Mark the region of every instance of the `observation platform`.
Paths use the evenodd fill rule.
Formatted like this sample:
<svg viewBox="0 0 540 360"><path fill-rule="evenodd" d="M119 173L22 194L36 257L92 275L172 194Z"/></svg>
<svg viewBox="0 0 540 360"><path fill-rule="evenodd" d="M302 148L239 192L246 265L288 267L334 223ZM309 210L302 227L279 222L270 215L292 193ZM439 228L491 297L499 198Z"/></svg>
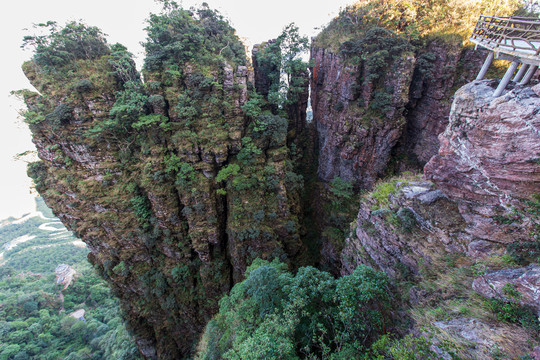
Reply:
<svg viewBox="0 0 540 360"><path fill-rule="evenodd" d="M481 15L471 36L470 41L490 51L476 79L477 80L483 79L494 58L499 59L512 61L505 75L492 96L496 97L500 96L510 81L511 79L520 84L527 84L530 80L540 65L540 19L536 18L516 17L501 17ZM521 67L515 76L513 75L521 63Z"/></svg>

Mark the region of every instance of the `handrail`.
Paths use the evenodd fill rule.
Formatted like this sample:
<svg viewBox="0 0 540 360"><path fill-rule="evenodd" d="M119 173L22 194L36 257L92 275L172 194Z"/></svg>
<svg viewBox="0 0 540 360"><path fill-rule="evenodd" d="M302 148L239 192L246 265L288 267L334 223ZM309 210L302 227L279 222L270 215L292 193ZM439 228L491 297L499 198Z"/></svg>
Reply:
<svg viewBox="0 0 540 360"><path fill-rule="evenodd" d="M522 66L514 78L514 82L519 82L520 85L526 85L537 70L540 63L540 19L536 18L514 17L503 17L480 15L474 30L470 38L471 42L490 50L477 76L476 80L482 80L488 70L490 65L494 58L499 58L512 61L504 76L499 83L493 94L494 97L501 96L521 62Z"/></svg>
<svg viewBox="0 0 540 360"><path fill-rule="evenodd" d="M535 18L513 17L501 17L484 15L480 15L479 19L473 32L470 39L473 42L495 51L506 52L511 51L517 53L523 53L528 56L533 55L538 55L540 51L540 19Z"/></svg>

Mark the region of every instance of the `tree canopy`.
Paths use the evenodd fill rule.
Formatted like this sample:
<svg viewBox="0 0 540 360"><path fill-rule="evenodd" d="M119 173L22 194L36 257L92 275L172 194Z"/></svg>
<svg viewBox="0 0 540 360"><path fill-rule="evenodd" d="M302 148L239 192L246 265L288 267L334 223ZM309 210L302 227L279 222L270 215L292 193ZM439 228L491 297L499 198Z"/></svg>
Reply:
<svg viewBox="0 0 540 360"><path fill-rule="evenodd" d="M245 280L235 285L229 295L220 300L220 312L208 323L199 348L199 359L295 359L304 358L343 359L358 358L364 354L372 342L387 330L390 323L389 313L391 301L388 279L385 275L366 266L360 266L351 274L335 280L330 274L311 267L301 267L295 275L287 271L286 265L277 261L270 262L256 259L246 272Z"/></svg>

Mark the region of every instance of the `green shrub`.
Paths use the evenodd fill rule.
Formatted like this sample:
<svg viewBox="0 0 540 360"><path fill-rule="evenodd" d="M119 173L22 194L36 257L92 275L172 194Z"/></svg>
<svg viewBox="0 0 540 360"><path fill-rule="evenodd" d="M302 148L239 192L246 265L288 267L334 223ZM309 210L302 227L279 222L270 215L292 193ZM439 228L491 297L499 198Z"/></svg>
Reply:
<svg viewBox="0 0 540 360"><path fill-rule="evenodd" d="M62 103L57 106L52 113L50 113L45 116L45 120L54 128L58 128L62 125L64 125L72 119L73 115L73 107L68 104Z"/></svg>
<svg viewBox="0 0 540 360"><path fill-rule="evenodd" d="M36 185L37 189L40 191L44 190L43 185L47 177L47 165L42 161L37 161L28 164L27 169L27 173L29 177L33 180Z"/></svg>
<svg viewBox="0 0 540 360"><path fill-rule="evenodd" d="M284 146L287 134L287 129L288 123L286 119L277 115L273 115L268 112L260 115L255 119L253 133L255 138L260 138L264 139L268 147L275 147Z"/></svg>
<svg viewBox="0 0 540 360"><path fill-rule="evenodd" d="M196 174L195 171L191 165L185 162L181 163L178 169L177 176L176 184L182 186L186 186L190 185L194 178Z"/></svg>
<svg viewBox="0 0 540 360"><path fill-rule="evenodd" d="M249 163L253 160L254 160L256 156L262 154L262 150L255 145L251 137L245 137L243 138L242 139L242 147L240 151L237 156L238 160L244 163Z"/></svg>
<svg viewBox="0 0 540 360"><path fill-rule="evenodd" d="M390 205L389 197L397 192L396 181L390 181L384 182L376 184L374 191L371 193L371 197L376 201L376 209L372 209L375 210L386 207Z"/></svg>
<svg viewBox="0 0 540 360"><path fill-rule="evenodd" d="M229 177L238 175L238 174L240 170L240 166L237 164L228 164L227 166L221 169L218 173L216 178L216 182L220 182L228 179Z"/></svg>
<svg viewBox="0 0 540 360"><path fill-rule="evenodd" d="M523 242L514 242L507 245L507 251L511 258L517 263L522 265L526 265L531 262L535 262L540 263L540 241L527 241Z"/></svg>
<svg viewBox="0 0 540 360"><path fill-rule="evenodd" d="M252 118L257 118L262 113L262 109L261 109L264 104L264 100L263 100L262 96L255 92L251 92L250 95L249 99L242 107L242 109L245 115Z"/></svg>
<svg viewBox="0 0 540 360"><path fill-rule="evenodd" d="M144 221L148 220L152 214L151 205L149 201L146 196L141 195L137 195L131 199L131 203L133 210L135 213L139 218L140 219Z"/></svg>
<svg viewBox="0 0 540 360"><path fill-rule="evenodd" d="M353 182L344 180L341 177L337 176L330 182L330 193L336 198L331 201L337 203L334 205L339 206L343 200L347 200L352 198L354 194L353 187Z"/></svg>
<svg viewBox="0 0 540 360"><path fill-rule="evenodd" d="M91 91L94 87L93 83L89 80L87 79L84 79L77 81L74 86L74 88L77 92L82 93L83 93Z"/></svg>
<svg viewBox="0 0 540 360"><path fill-rule="evenodd" d="M111 50L112 52L109 61L109 63L113 69L113 75L123 84L130 82L140 83L140 77L139 73L136 68L135 63L133 59L133 55L129 52L128 52L126 47L121 44L117 43L111 46Z"/></svg>
<svg viewBox="0 0 540 360"><path fill-rule="evenodd" d="M531 307L520 305L520 299L522 295L517 291L514 285L507 283L501 288L502 292L506 297L506 301L499 298L494 298L486 299L485 302L486 307L494 313L499 321L503 321L520 324L525 327L532 329L536 331L540 331L540 321Z"/></svg>
<svg viewBox="0 0 540 360"><path fill-rule="evenodd" d="M151 14L148 20L147 33L147 41L143 44L147 54L145 61L144 68L149 71L155 71L166 68L171 65L195 60L199 63L212 63L219 62L225 59L230 60L239 65L245 64L245 51L243 45L235 34L234 30L229 24L217 11L209 9L204 3L201 8L190 11L179 8L175 3L168 3L170 7L160 14Z"/></svg>
<svg viewBox="0 0 540 360"><path fill-rule="evenodd" d="M397 212L396 214L398 219L399 219L399 223L402 229L409 232L410 231L417 225L417 222L416 217L414 213L411 209L407 208L400 208Z"/></svg>

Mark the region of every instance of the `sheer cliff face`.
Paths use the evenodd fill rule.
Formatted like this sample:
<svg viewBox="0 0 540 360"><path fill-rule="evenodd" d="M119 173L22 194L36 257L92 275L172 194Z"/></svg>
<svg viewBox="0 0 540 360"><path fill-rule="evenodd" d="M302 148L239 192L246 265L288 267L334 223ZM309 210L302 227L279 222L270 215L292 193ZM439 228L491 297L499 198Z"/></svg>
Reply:
<svg viewBox="0 0 540 360"><path fill-rule="evenodd" d="M461 47L461 41L434 39L421 48L414 50L396 40L392 47L373 50L370 46L370 36L369 31L364 37L343 43L340 52L336 53L329 48L312 47L312 107L319 138L319 177L327 182L337 176L354 182L362 188L371 188L377 179L387 172L392 159L392 167L398 170L409 169L420 169L439 149L438 135L446 128L453 93L457 87L473 79L482 62L482 55ZM396 38L389 31L379 35L381 44ZM371 60L383 56L384 65Z"/></svg>
<svg viewBox="0 0 540 360"><path fill-rule="evenodd" d="M128 52L118 48L91 59L74 59L64 68L45 68L34 61L23 64L24 72L40 94L25 92L32 133L41 161L28 167L37 188L56 215L88 245L91 251L89 258L118 296L130 328L134 331L140 351L147 358L177 359L188 355L200 332L217 308L217 301L237 281L254 258L277 258L298 265L301 259L299 192L302 186L301 177L295 173L295 159L286 145L294 143L298 133L287 135L287 127L303 130L306 110L290 107L291 121L270 113L255 118L241 110L250 98L252 74L239 54L238 39L230 37L219 48L197 47L201 53L190 53L191 59L179 59L175 48L157 53L150 51L143 85ZM192 19L186 23L217 31L211 15L202 13L200 23ZM167 37L150 33L149 42L160 43ZM172 38L184 35L169 29L168 37ZM235 54L221 56L229 46ZM300 97L307 100L307 84Z"/></svg>
<svg viewBox="0 0 540 360"><path fill-rule="evenodd" d="M319 135L319 177L327 182L338 176L346 180L358 182L364 187L369 187L384 171L389 160L391 151L402 133L405 123L403 112L408 96L408 90L414 67L414 58L411 53L406 52L396 55L381 72L380 87L390 89L387 94L375 87L374 81L370 79L370 69L362 63L358 65L349 62L327 49L312 48L312 104L314 120ZM384 100L374 98L385 96ZM377 101L385 103L373 105Z"/></svg>
<svg viewBox="0 0 540 360"><path fill-rule="evenodd" d="M444 254L466 254L472 260L499 253L505 245L534 241L538 236L539 223L536 197L540 187L540 165L537 158L540 153L540 85L516 88L500 98L491 97L498 81L486 80L465 85L456 92L447 128L440 135L441 147L438 154L429 161L424 170L425 180L418 177L405 176L380 183L363 198L355 225L341 253L342 273L350 273L358 263L368 264L384 271L394 278L399 279L406 275L418 276L420 267L436 264Z"/></svg>
<svg viewBox="0 0 540 360"><path fill-rule="evenodd" d="M22 67L39 93L23 92L28 108L27 117L41 161L28 167L37 188L57 216L90 246L90 260L116 293L141 352L147 358L176 359L189 356L201 331L217 309L217 301L240 279L254 258L279 259L292 265L315 264L337 273L348 274L361 262L382 270L395 279L416 279L424 267L440 264L442 254L464 253L478 259L493 250L493 242L507 243L518 234L521 241L536 223L527 218L503 227L492 215L507 216L517 198L525 199L538 188L538 88L522 89L495 101L487 98L489 83L473 84L459 91L448 123L453 89L473 78L482 60L459 42L434 39L419 48L388 30L376 28L342 44L339 52L316 43L312 45L311 101L314 116L313 127L306 123L309 75L305 66L287 75L290 88L282 88L281 51L273 40L254 48L252 70L233 30L206 7L195 16L187 11L151 17L143 82L128 52L116 44L94 56L70 58L66 65L46 66L36 58ZM427 181L408 175L376 186L377 179L396 170L418 169L439 152L426 166ZM359 211L354 190L376 188L362 198ZM352 213L358 214L349 238L341 235L348 232ZM304 192L302 175L311 176ZM270 98L287 97L281 105ZM507 142L508 134L516 135L514 142Z"/></svg>
<svg viewBox="0 0 540 360"><path fill-rule="evenodd" d="M540 165L537 158L540 153L540 86L518 86L499 98L491 97L498 81L486 80L465 85L456 92L447 128L439 136L441 148L424 168L425 179L406 175L377 184L373 191L364 195L354 226L341 251L342 274L349 274L360 263L382 270L396 281L407 304L407 313L413 320L412 333L433 336L435 345L448 340L459 346L456 354L465 359L494 359L492 345L496 343L507 358L518 357L531 352L531 344L536 344L537 331L494 320L492 314L484 315L485 303L477 304L478 294L502 303L516 301L527 308L519 309L520 313L531 313L534 319L540 311L537 296L540 286L538 265L532 263L526 267L519 267L538 260L539 215ZM462 307L458 312L454 308L457 297ZM507 288L515 289L515 299L508 294ZM444 316L433 315L437 310L444 309Z"/></svg>

